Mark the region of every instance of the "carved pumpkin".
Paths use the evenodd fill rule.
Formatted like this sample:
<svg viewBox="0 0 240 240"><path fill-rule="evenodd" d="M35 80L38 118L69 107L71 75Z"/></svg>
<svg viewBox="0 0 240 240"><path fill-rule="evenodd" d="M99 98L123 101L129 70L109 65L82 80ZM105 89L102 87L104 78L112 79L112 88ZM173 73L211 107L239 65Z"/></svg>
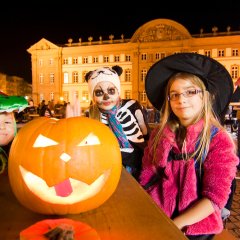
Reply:
<svg viewBox="0 0 240 240"><path fill-rule="evenodd" d="M110 129L102 123L96 120L83 117L75 117L59 119L41 117L28 123L20 129L12 144L10 151L8 171L10 183L13 192L22 205L36 212L46 214L75 214L96 208L102 204L110 197L117 187L120 177L122 166L120 149L116 138Z"/></svg>

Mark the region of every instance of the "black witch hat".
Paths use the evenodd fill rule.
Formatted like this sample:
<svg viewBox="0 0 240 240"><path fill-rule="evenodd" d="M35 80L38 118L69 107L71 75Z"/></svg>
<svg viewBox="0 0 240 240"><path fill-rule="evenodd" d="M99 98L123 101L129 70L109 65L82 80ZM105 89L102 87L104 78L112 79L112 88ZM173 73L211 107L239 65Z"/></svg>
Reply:
<svg viewBox="0 0 240 240"><path fill-rule="evenodd" d="M194 53L177 53L164 58L154 64L149 70L146 77L145 84L146 93L149 100L156 109L161 110L164 101L165 95L165 90L167 83L171 76L179 72L184 72L193 74L199 77L203 81L205 85L207 90L213 95L214 102L213 103L213 108L216 114L221 118L222 118L226 111L231 100L233 93L233 82L231 77L229 73L224 66L217 61L212 58L200 54Z"/></svg>

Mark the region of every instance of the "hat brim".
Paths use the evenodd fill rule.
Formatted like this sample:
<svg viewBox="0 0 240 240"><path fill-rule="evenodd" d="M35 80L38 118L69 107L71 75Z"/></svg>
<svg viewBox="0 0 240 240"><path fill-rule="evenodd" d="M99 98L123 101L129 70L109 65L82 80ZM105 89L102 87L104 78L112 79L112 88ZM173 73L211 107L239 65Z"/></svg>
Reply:
<svg viewBox="0 0 240 240"><path fill-rule="evenodd" d="M233 82L231 77L229 73L224 66L217 61L209 57L200 54L192 53L178 53L164 58L154 64L149 70L146 76L145 83L145 87L146 93L148 98L151 103L156 109L161 110L164 102L165 94L165 89L169 79L171 76L179 72L183 72L190 73L196 75L203 80L207 90L214 95L213 109L218 116L221 117L227 109L232 97L233 93Z"/></svg>
<svg viewBox="0 0 240 240"><path fill-rule="evenodd" d="M2 112L6 112L21 111L27 107L28 107L28 103L26 99L24 97L20 96L14 96L0 95L0 113Z"/></svg>

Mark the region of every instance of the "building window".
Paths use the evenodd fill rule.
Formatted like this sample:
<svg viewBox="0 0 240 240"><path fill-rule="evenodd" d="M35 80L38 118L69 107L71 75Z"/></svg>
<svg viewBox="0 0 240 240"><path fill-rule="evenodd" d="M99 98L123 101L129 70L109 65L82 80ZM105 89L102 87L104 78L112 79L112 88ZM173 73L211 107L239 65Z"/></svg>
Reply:
<svg viewBox="0 0 240 240"><path fill-rule="evenodd" d="M74 91L73 96L74 94L73 98L74 96L74 99L78 99L79 95L78 91Z"/></svg>
<svg viewBox="0 0 240 240"><path fill-rule="evenodd" d="M141 60L143 61L147 60L147 55L148 54L144 53L142 54L141 55Z"/></svg>
<svg viewBox="0 0 240 240"><path fill-rule="evenodd" d="M86 64L88 63L88 57L84 57L83 59L83 63Z"/></svg>
<svg viewBox="0 0 240 240"><path fill-rule="evenodd" d="M109 57L108 56L104 56L103 61L105 63L109 62Z"/></svg>
<svg viewBox="0 0 240 240"><path fill-rule="evenodd" d="M49 65L53 65L54 61L53 58L50 58L49 61Z"/></svg>
<svg viewBox="0 0 240 240"><path fill-rule="evenodd" d="M125 72L125 82L131 82L131 73L130 69L126 69Z"/></svg>
<svg viewBox="0 0 240 240"><path fill-rule="evenodd" d="M225 55L225 51L223 50L218 50L218 57L224 57Z"/></svg>
<svg viewBox="0 0 240 240"><path fill-rule="evenodd" d="M98 57L93 57L93 63L98 63L99 61Z"/></svg>
<svg viewBox="0 0 240 240"><path fill-rule="evenodd" d="M131 99L131 91L130 90L126 90L124 93L125 99Z"/></svg>
<svg viewBox="0 0 240 240"><path fill-rule="evenodd" d="M148 54L148 61L151 62L153 61L153 54L151 53L152 54Z"/></svg>
<svg viewBox="0 0 240 240"><path fill-rule="evenodd" d="M54 73L50 73L50 84L53 84L54 82Z"/></svg>
<svg viewBox="0 0 240 240"><path fill-rule="evenodd" d="M85 77L88 72L89 71L83 71L82 74L82 82L86 82Z"/></svg>
<svg viewBox="0 0 240 240"><path fill-rule="evenodd" d="M120 56L114 56L114 60L115 62L119 62L120 60Z"/></svg>
<svg viewBox="0 0 240 240"><path fill-rule="evenodd" d="M63 92L63 97L66 102L69 102L69 93L66 91Z"/></svg>
<svg viewBox="0 0 240 240"><path fill-rule="evenodd" d="M82 101L84 102L88 102L89 100L89 92L87 91L83 91L82 94Z"/></svg>
<svg viewBox="0 0 240 240"><path fill-rule="evenodd" d="M204 53L205 56L210 57L211 57L211 51L209 50L205 50Z"/></svg>
<svg viewBox="0 0 240 240"><path fill-rule="evenodd" d="M166 53L161 53L161 59L162 59L166 57Z"/></svg>
<svg viewBox="0 0 240 240"><path fill-rule="evenodd" d="M42 72L39 76L39 83L42 84L44 83L44 76Z"/></svg>
<svg viewBox="0 0 240 240"><path fill-rule="evenodd" d="M239 68L236 64L235 66L232 66L231 69L231 76L233 79L237 79L239 75L238 72L239 74Z"/></svg>
<svg viewBox="0 0 240 240"><path fill-rule="evenodd" d="M156 53L155 56L155 60L160 60L161 56L160 53Z"/></svg>
<svg viewBox="0 0 240 240"><path fill-rule="evenodd" d="M68 58L64 58L63 60L63 64L68 64Z"/></svg>
<svg viewBox="0 0 240 240"><path fill-rule="evenodd" d="M140 102L145 103L147 100L146 92L144 91L140 93Z"/></svg>
<svg viewBox="0 0 240 240"><path fill-rule="evenodd" d="M141 82L144 83L147 73L147 69L143 69L142 71L141 69Z"/></svg>
<svg viewBox="0 0 240 240"><path fill-rule="evenodd" d="M126 55L125 57L125 61L130 62L131 60L131 59L130 55Z"/></svg>
<svg viewBox="0 0 240 240"><path fill-rule="evenodd" d="M239 52L238 49L232 49L232 56L239 56Z"/></svg>
<svg viewBox="0 0 240 240"><path fill-rule="evenodd" d="M41 103L44 99L44 94L42 93L39 94L40 101Z"/></svg>
<svg viewBox="0 0 240 240"><path fill-rule="evenodd" d="M73 83L78 83L79 77L78 72L73 72Z"/></svg>
<svg viewBox="0 0 240 240"><path fill-rule="evenodd" d="M50 100L54 100L54 92L50 92Z"/></svg>
<svg viewBox="0 0 240 240"><path fill-rule="evenodd" d="M64 72L64 81L65 85L67 83L69 83L69 74L66 72Z"/></svg>
<svg viewBox="0 0 240 240"><path fill-rule="evenodd" d="M79 58L75 57L73 59L73 64L78 64L78 59Z"/></svg>
<svg viewBox="0 0 240 240"><path fill-rule="evenodd" d="M43 59L39 59L39 66L43 66Z"/></svg>

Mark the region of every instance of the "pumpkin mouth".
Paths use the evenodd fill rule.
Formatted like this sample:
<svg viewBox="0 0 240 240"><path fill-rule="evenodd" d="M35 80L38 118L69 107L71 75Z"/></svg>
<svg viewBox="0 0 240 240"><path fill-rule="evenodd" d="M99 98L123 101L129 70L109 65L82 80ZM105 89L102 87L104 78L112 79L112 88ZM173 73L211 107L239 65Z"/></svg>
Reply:
<svg viewBox="0 0 240 240"><path fill-rule="evenodd" d="M46 202L57 204L73 204L90 198L96 195L105 185L105 183L109 177L111 170L109 169L99 176L92 184L88 184L78 180L71 178L67 179L71 185L71 192L69 195L61 196L57 195L56 191L55 186L49 187L44 180L31 172L28 171L21 166L19 168L25 183L31 192L32 192L37 196Z"/></svg>

